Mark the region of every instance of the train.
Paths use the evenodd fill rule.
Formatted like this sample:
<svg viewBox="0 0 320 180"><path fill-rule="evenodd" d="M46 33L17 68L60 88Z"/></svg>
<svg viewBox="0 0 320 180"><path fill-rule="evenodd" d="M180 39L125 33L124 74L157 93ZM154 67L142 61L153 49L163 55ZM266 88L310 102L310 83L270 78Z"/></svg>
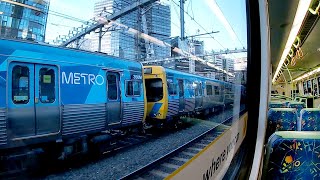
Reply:
<svg viewBox="0 0 320 180"><path fill-rule="evenodd" d="M0 153L1 159L24 156L41 152L54 151L58 158L64 159L76 153L87 153L90 149L90 144L99 143L110 139L108 132L113 130L124 131L133 128L142 128L172 120L182 115L208 113L219 107L234 103L234 91L240 91L245 96L245 87L217 80L164 68L160 66L144 66L138 62L126 60L100 53L79 50L17 40L0 39Z"/></svg>

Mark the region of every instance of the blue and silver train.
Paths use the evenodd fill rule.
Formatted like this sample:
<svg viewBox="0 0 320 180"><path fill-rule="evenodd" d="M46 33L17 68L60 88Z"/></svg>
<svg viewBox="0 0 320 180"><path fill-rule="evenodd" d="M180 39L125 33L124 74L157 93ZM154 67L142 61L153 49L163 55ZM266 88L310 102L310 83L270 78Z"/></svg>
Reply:
<svg viewBox="0 0 320 180"><path fill-rule="evenodd" d="M0 39L0 154L4 155L21 152L26 153L25 149L32 150L37 149L46 150L55 147L58 152L66 157L74 153L88 151L88 144L102 141L108 139L107 130L124 130L135 127L143 127L147 119L170 119L186 113L201 113L213 110L213 108L233 102L234 90L237 86L232 84L167 69L165 74L162 67L143 67L140 63L121 59L103 54L56 47L34 43L12 40ZM163 106L157 105L158 101L163 101ZM161 76L160 81L156 78ZM162 73L162 75L153 73Z"/></svg>

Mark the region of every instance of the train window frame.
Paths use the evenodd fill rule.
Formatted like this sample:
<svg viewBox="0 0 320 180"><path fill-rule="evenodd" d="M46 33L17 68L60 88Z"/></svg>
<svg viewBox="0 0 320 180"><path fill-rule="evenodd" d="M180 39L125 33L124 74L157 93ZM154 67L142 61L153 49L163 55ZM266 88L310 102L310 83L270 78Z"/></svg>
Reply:
<svg viewBox="0 0 320 180"><path fill-rule="evenodd" d="M194 82L195 86L194 90L195 92L195 97L197 97L201 96L200 92L201 90L201 86L200 88L201 84L202 83L196 82Z"/></svg>
<svg viewBox="0 0 320 180"><path fill-rule="evenodd" d="M207 96L212 96L213 94L213 90L212 86L214 86L210 84L206 84L206 92ZM210 91L211 89L210 94L208 90L210 89ZM208 88L209 87L211 88Z"/></svg>
<svg viewBox="0 0 320 180"><path fill-rule="evenodd" d="M214 95L220 95L220 88L221 90L220 86L218 86L214 85ZM218 92L218 93L217 94L217 92Z"/></svg>
<svg viewBox="0 0 320 180"><path fill-rule="evenodd" d="M204 94L203 89L204 91L204 89L201 82L199 84L199 96L203 96Z"/></svg>
<svg viewBox="0 0 320 180"><path fill-rule="evenodd" d="M142 88L141 84L141 80L125 80L125 93L126 97L141 97L141 86ZM139 95L137 95L133 92L135 92L133 82L138 82L139 84ZM128 92L128 83L131 82L132 82L132 89L133 95L129 95Z"/></svg>
<svg viewBox="0 0 320 180"><path fill-rule="evenodd" d="M119 100L119 81L116 74L111 73L107 73L106 80L106 89L107 97L108 101L115 101ZM115 82L116 86L116 93L117 91L116 95L116 99L110 99L109 96L109 83L108 76L110 75L115 76L116 84Z"/></svg>
<svg viewBox="0 0 320 180"><path fill-rule="evenodd" d="M19 105L24 105L29 103L30 101L30 68L28 66L16 65L12 68L11 75L12 73L11 78L12 78L11 87L11 97L12 95L11 99L14 104ZM15 90L14 85L14 80L15 82L14 75L14 70L16 67L25 68L27 68L28 75L27 84L27 94L28 100L27 98L26 102L21 103L17 103L16 100L14 100L15 95L13 94L15 94L13 90L14 88ZM20 84L20 80L19 81L18 79L18 84ZM20 85L18 85L18 88L20 89ZM22 77L23 76L19 77L19 79ZM20 93L20 90L17 90L19 91Z"/></svg>
<svg viewBox="0 0 320 180"><path fill-rule="evenodd" d="M54 69L53 68L43 67L41 68L40 68L38 73L39 73L40 78L39 79L39 98L41 102L41 103L50 104L55 103L56 99L56 88L55 77L56 77L55 75L56 73ZM43 101L42 97L43 97L41 93L42 91L42 85L40 85L45 83L42 83L43 77L41 74L41 70L43 69L45 69L52 70L53 72L53 79L51 76L51 80L53 83L53 89L52 87L53 91L54 99L53 101L48 101L50 102ZM44 75L46 75L45 73Z"/></svg>

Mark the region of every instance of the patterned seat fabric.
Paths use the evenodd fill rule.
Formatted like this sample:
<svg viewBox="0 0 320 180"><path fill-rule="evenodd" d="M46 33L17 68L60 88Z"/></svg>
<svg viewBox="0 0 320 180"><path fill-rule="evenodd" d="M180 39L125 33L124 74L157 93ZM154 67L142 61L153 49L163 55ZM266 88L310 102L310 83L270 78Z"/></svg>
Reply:
<svg viewBox="0 0 320 180"><path fill-rule="evenodd" d="M269 139L267 146L267 150L263 172L264 179L286 179L290 180L297 179L320 179L320 153L320 133L316 132L288 131L280 131L273 134Z"/></svg>
<svg viewBox="0 0 320 180"><path fill-rule="evenodd" d="M307 108L301 110L301 113L298 124L298 130L305 131L320 131L320 109L318 108Z"/></svg>
<svg viewBox="0 0 320 180"><path fill-rule="evenodd" d="M305 103L301 102L290 102L288 106L290 108L295 108L297 111L298 117L300 117L300 112L304 107L305 109Z"/></svg>
<svg viewBox="0 0 320 180"><path fill-rule="evenodd" d="M285 108L286 106L287 105L283 102L277 101L271 101L269 104L269 108Z"/></svg>
<svg viewBox="0 0 320 180"><path fill-rule="evenodd" d="M296 110L293 108L270 108L268 112L268 116L267 133L267 138L273 133L276 131L293 131L297 130L297 117Z"/></svg>

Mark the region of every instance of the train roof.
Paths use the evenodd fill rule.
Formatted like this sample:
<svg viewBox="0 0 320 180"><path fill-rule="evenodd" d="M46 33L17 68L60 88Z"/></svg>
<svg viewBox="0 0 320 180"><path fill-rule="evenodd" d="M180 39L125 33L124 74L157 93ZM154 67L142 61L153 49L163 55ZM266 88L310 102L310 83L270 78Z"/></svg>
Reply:
<svg viewBox="0 0 320 180"><path fill-rule="evenodd" d="M85 64L97 66L107 66L109 65L118 66L119 68L128 66L129 67L133 67L141 69L142 65L140 62L132 61L100 53L68 48L54 46L45 44L41 44L33 42L18 40L12 40L0 38L0 48L1 46L0 52L1 56L14 56L17 54L13 54L17 51L27 51L29 52L23 53L23 57L28 58L37 58L43 60L62 62L75 63ZM67 55L68 59L65 58ZM0 62L1 64L1 57Z"/></svg>

